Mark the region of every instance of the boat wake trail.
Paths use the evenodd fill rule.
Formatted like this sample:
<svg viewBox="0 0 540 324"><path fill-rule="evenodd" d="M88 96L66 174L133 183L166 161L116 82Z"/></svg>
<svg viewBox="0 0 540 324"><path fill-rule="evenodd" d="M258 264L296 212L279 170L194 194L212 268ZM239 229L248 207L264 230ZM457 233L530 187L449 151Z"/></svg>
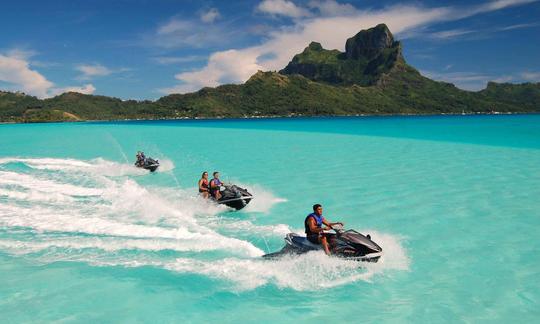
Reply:
<svg viewBox="0 0 540 324"><path fill-rule="evenodd" d="M287 199L276 197L273 193L258 185L251 185L237 184L243 188L248 188L255 198L246 206L245 211L250 212L255 212L268 213L273 206L278 203L286 202Z"/></svg>
<svg viewBox="0 0 540 324"><path fill-rule="evenodd" d="M132 166L98 159L90 162L67 159L1 159L0 164L0 226L7 229L2 238L13 236L12 230L41 233L32 238L32 242L24 242L20 246L32 246L36 241L38 246L54 245L61 241L63 246L88 246L92 241L98 246L108 244L119 249L153 244L177 251L199 251L224 250L246 256L259 256L263 252L249 242L222 235L208 227L198 223L197 218L206 214L218 213L218 209L200 203L198 199L166 188L147 188L143 187L125 175L138 175L140 171Z"/></svg>
<svg viewBox="0 0 540 324"><path fill-rule="evenodd" d="M320 253L310 253L299 257L270 261L261 258L265 244L260 238L278 239L291 230L287 225L258 225L249 220L235 220L219 216L225 208L201 199L191 193L192 189L176 189L165 187L145 187L136 182L133 177L148 173L131 165L100 159L85 161L73 159L33 158L0 158L0 251L40 262L75 261L97 266L156 267L179 273L190 273L204 275L223 282L229 290L247 290L268 284L299 290L311 290L315 281L320 289L362 280L369 280L374 275L388 269L407 269L408 261L399 240L393 236L371 232L379 238L385 251L394 251L375 264L359 269L358 263L330 258ZM252 211L267 212L271 206L280 200L263 188L258 187L253 191L259 195L263 204L254 206Z"/></svg>

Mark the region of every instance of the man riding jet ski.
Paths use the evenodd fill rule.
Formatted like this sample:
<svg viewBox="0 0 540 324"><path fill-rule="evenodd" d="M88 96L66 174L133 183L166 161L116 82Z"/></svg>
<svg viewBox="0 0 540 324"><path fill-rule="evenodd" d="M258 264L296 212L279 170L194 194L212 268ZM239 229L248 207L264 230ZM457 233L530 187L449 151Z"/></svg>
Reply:
<svg viewBox="0 0 540 324"><path fill-rule="evenodd" d="M311 251L323 250L328 253L344 258L358 261L377 262L382 254L382 248L371 240L370 235L365 236L354 230L343 230L343 223L329 223L322 216L322 207L318 204L313 206L314 213L307 216L305 222L306 237L295 233L288 233L285 238L286 245L279 251L264 255L265 258L277 258L286 255L302 254ZM312 221L316 221L316 227L318 231L312 227ZM323 246L323 242L327 242L330 247ZM321 227L324 223L325 228Z"/></svg>
<svg viewBox="0 0 540 324"><path fill-rule="evenodd" d="M159 167L159 163L158 161L148 157L148 159L144 154L144 152L138 151L136 156L136 160L135 165L136 166L140 168L146 169L152 172L153 172Z"/></svg>
<svg viewBox="0 0 540 324"><path fill-rule="evenodd" d="M220 181L219 176L219 172L214 172L213 174L214 178L209 182L210 196L219 204L223 204L234 209L239 210L245 207L253 198L252 194L245 189L232 184L225 184Z"/></svg>

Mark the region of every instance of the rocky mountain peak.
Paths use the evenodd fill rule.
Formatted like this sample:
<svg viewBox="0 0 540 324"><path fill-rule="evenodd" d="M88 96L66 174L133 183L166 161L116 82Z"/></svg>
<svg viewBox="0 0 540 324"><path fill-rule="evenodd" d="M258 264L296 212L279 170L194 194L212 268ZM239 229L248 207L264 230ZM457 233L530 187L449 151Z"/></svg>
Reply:
<svg viewBox="0 0 540 324"><path fill-rule="evenodd" d="M381 24L369 29L361 31L346 41L346 57L349 59L367 58L369 60L374 58L380 54L383 50L397 46L393 36L386 24Z"/></svg>

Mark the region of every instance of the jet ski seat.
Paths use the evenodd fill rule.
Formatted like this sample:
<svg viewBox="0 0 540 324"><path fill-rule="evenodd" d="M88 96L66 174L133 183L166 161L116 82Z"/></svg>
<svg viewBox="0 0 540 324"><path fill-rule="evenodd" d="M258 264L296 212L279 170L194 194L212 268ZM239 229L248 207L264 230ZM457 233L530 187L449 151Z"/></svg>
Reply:
<svg viewBox="0 0 540 324"><path fill-rule="evenodd" d="M321 249L321 245L319 244L315 244L309 241L306 237L298 235L293 235L292 234L291 239L293 243L298 244L310 249L317 250Z"/></svg>

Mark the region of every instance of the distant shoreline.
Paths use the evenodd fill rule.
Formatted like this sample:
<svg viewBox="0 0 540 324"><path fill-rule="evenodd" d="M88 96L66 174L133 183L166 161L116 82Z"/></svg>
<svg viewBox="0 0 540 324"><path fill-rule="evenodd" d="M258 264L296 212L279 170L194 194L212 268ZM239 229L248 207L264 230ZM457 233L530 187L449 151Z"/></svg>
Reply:
<svg viewBox="0 0 540 324"><path fill-rule="evenodd" d="M364 114L342 115L275 115L263 116L259 115L232 117L188 117L166 118L144 119L140 118L132 119L114 119L92 120L51 121L23 122L9 122L4 121L0 122L0 125L5 124L40 124L63 123L87 123L110 122L152 121L175 121L220 120L252 120L275 119L330 118L363 117L419 117L423 116L427 117L432 116L482 116L491 115L495 116L508 115L536 115L540 114L539 112L470 112L468 113L441 113L437 114L433 113L419 114L412 113L392 114Z"/></svg>

